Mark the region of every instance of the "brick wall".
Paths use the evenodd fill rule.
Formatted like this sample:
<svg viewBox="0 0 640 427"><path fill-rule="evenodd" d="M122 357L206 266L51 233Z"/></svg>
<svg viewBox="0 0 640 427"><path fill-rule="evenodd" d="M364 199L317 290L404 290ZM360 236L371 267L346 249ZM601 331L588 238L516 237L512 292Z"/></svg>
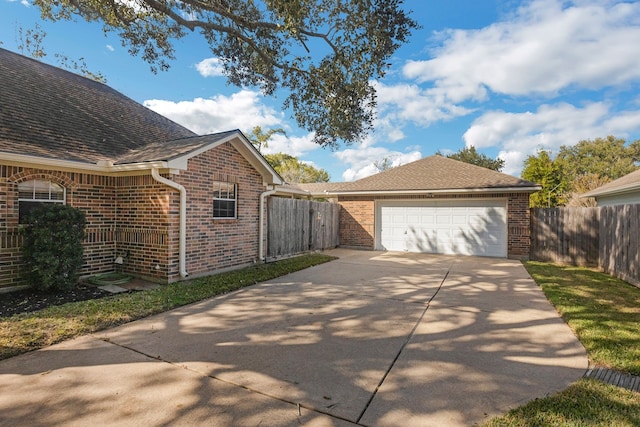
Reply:
<svg viewBox="0 0 640 427"><path fill-rule="evenodd" d="M530 247L531 243L530 232L530 221L529 194L523 193L510 193L508 197L508 257L516 259L528 260L530 255Z"/></svg>
<svg viewBox="0 0 640 427"><path fill-rule="evenodd" d="M17 183L28 180L41 179L58 183L66 189L66 203L85 212L87 219L87 236L84 242L84 264L81 271L83 277L117 269L160 282L179 281L179 191L155 181L150 175L110 177L80 173L40 170L0 164L0 289L22 285L19 277L20 257ZM230 144L226 143L188 160L188 170L167 177L184 186L187 191L187 241L186 268L191 276L203 275L218 270L258 261L259 217L260 194L265 190L261 176ZM237 219L212 219L213 200L212 181L228 181L238 185ZM114 261L117 256L123 257L123 266L115 266Z"/></svg>
<svg viewBox="0 0 640 427"><path fill-rule="evenodd" d="M166 282L169 275L176 275L178 271L177 243L175 243L175 255L171 255L171 236L178 233L179 203L179 197L173 197L176 191L156 181L149 175L129 176L115 178L116 208L115 214L116 220L115 238L116 244L114 259L119 256L123 258L122 271L159 282Z"/></svg>
<svg viewBox="0 0 640 427"><path fill-rule="evenodd" d="M348 247L368 249L374 249L375 239L375 204L373 198L363 197L339 197L339 204L341 205L340 214L340 245L343 247Z"/></svg>
<svg viewBox="0 0 640 427"><path fill-rule="evenodd" d="M170 178L186 187L188 197L187 216L187 272L192 276L199 276L222 269L256 262L259 257L259 209L260 195L265 189L261 175L228 142L190 159L188 163L188 169ZM213 219L213 202L212 185L213 181L225 181L237 184L237 219ZM171 197L179 197L175 190ZM177 276L171 275L170 280L176 280Z"/></svg>
<svg viewBox="0 0 640 427"><path fill-rule="evenodd" d="M340 222L340 241L342 247L352 247L373 250L375 246L375 200L398 200L398 196L383 196L374 198L370 196L340 196L337 202L341 205ZM477 195L460 194L439 196L438 199L498 198L507 199L507 232L508 258L528 259L530 244L530 231L529 194L523 193L497 193L499 194ZM420 195L403 197L403 200L437 200L436 198Z"/></svg>
<svg viewBox="0 0 640 427"><path fill-rule="evenodd" d="M87 216L86 238L84 242L84 262L81 272L82 276L111 271L113 267L113 251L115 247L114 230L115 225L114 206L115 205L112 178L78 173L35 169L4 164L0 166L0 288L7 288L24 285L20 278L20 269L21 263L20 248L21 240L18 221L18 200L17 187L18 183L34 179L50 180L66 188L66 203L82 210Z"/></svg>

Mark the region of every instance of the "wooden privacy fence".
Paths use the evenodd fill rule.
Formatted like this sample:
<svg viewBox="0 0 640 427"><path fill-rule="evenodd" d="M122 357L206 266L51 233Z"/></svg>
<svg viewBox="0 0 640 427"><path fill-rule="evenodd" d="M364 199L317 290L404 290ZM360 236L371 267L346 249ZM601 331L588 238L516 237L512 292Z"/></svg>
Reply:
<svg viewBox="0 0 640 427"><path fill-rule="evenodd" d="M640 285L640 204L633 205L621 205L592 208L571 208L531 209L531 259L575 265L598 267L608 274L615 276L635 285Z"/></svg>
<svg viewBox="0 0 640 427"><path fill-rule="evenodd" d="M599 208L566 208L537 208L531 210L531 250L530 257L534 260L586 266L598 266L599 258Z"/></svg>
<svg viewBox="0 0 640 427"><path fill-rule="evenodd" d="M271 197L268 201L267 250L267 258L278 258L308 251L334 248L339 245L339 216L340 206L334 203L320 202L306 200Z"/></svg>
<svg viewBox="0 0 640 427"><path fill-rule="evenodd" d="M636 285L640 285L640 240L639 236L640 204L623 205L600 207L600 267L603 271Z"/></svg>

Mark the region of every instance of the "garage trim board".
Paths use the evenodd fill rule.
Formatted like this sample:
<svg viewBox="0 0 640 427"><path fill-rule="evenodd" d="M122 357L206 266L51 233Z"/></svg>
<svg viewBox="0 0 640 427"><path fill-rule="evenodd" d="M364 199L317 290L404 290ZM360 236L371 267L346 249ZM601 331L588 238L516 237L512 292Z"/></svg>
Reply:
<svg viewBox="0 0 640 427"><path fill-rule="evenodd" d="M375 231L376 250L383 250L497 257L507 257L507 199L460 199L376 201Z"/></svg>

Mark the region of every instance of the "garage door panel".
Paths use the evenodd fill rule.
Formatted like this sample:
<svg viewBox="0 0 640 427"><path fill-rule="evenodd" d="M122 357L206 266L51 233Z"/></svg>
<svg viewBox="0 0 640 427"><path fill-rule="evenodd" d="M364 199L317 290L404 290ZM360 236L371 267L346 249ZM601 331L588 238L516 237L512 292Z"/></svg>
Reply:
<svg viewBox="0 0 640 427"><path fill-rule="evenodd" d="M379 204L378 215L379 219L378 249L431 253L474 255L505 257L507 253L506 236L506 202L502 200L479 200L432 201L428 202L387 202Z"/></svg>

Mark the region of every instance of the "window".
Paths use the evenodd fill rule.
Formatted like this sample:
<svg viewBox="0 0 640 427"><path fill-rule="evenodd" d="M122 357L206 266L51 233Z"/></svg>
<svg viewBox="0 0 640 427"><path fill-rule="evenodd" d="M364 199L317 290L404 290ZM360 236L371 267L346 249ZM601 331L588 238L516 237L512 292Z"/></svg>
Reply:
<svg viewBox="0 0 640 427"><path fill-rule="evenodd" d="M35 209L45 203L56 203L65 204L65 189L61 186L52 182L43 180L30 180L18 184L19 219L19 223L24 223L27 216Z"/></svg>
<svg viewBox="0 0 640 427"><path fill-rule="evenodd" d="M236 218L237 191L236 184L217 181L213 183L213 218Z"/></svg>

